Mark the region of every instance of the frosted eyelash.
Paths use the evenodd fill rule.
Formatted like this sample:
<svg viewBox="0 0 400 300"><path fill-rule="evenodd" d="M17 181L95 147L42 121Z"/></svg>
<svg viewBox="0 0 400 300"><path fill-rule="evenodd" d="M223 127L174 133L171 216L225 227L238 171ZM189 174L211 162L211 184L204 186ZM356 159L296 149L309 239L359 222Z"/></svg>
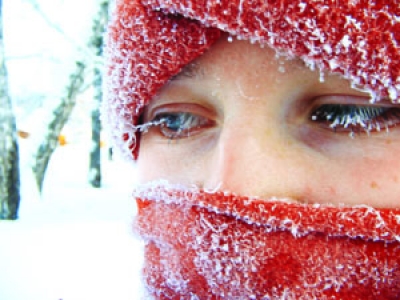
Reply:
<svg viewBox="0 0 400 300"><path fill-rule="evenodd" d="M310 118L313 121L330 122L329 127L335 131L339 128L348 129L350 130L349 135L353 137L356 130L356 128L364 130L368 135L371 131L375 130L379 132L384 128L388 132L390 127L397 125L400 121L400 116L399 112L395 111L390 107L359 106L351 105L342 105L331 104L327 105L323 105L314 111Z"/></svg>
<svg viewBox="0 0 400 300"><path fill-rule="evenodd" d="M146 133L152 127L154 127L162 125L166 123L168 119L164 118L159 120L154 121L150 121L139 125L134 126L134 128L135 132Z"/></svg>

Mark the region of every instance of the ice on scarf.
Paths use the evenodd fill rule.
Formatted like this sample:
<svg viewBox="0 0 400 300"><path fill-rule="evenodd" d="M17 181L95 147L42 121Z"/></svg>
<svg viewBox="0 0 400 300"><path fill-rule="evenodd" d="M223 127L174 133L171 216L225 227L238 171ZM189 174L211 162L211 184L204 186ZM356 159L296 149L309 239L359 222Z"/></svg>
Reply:
<svg viewBox="0 0 400 300"><path fill-rule="evenodd" d="M256 299L275 299L285 297L300 299L322 298L328 299L352 297L360 299L392 298L400 295L400 210L375 209L367 206L336 206L295 203L289 199L261 199L236 195L228 192L207 193L195 187L189 188L169 184L165 181L158 181L136 187L134 194L140 208L134 228L146 242L146 253L145 278L149 292L160 299L191 296L195 299L217 299L221 297L233 299L251 299L250 294Z"/></svg>

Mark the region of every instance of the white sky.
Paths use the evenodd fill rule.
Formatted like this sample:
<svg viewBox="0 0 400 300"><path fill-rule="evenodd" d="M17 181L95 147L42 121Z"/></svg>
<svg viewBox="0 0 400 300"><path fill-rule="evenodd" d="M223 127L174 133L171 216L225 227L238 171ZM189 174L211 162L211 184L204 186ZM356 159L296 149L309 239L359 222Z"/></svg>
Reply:
<svg viewBox="0 0 400 300"><path fill-rule="evenodd" d="M38 94L57 95L66 84L69 74L73 71L74 62L79 56L78 46L86 46L90 34L93 17L96 12L96 4L100 0L3 0L4 30L4 39L9 79L9 86L11 94L14 98L30 98L34 95ZM37 1L42 12L47 17L47 22L40 13L33 8L31 1ZM49 25L49 21L60 28L66 33L60 33Z"/></svg>

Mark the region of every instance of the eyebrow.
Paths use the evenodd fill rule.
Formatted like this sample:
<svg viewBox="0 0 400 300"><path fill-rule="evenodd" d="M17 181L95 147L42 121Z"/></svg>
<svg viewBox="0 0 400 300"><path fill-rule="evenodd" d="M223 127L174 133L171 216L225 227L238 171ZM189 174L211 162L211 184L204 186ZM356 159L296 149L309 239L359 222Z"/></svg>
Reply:
<svg viewBox="0 0 400 300"><path fill-rule="evenodd" d="M178 73L170 78L170 81L176 81L181 80L187 78L196 79L200 79L204 77L204 68L200 67L201 66L197 63L193 62L188 64Z"/></svg>

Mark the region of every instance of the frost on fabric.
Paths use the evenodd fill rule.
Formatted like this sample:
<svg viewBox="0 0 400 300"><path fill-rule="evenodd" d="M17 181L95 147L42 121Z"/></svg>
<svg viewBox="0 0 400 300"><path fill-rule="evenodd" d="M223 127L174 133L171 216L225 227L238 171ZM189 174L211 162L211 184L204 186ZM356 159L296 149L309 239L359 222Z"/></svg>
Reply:
<svg viewBox="0 0 400 300"><path fill-rule="evenodd" d="M378 1L372 0L356 0L315 1L295 0L269 1L259 0L207 0L203 1L189 0L119 0L107 35L106 62L108 71L105 78L106 102L103 114L119 147L129 156L137 157L138 146L136 126L143 108L159 89L185 65L203 53L219 38L221 30L239 38L263 45L269 45L284 55L301 57L310 68L339 73L351 81L353 86L370 92L373 100L387 97L393 101L399 101L400 93L400 56L399 47L400 39L399 6L397 0Z"/></svg>
<svg viewBox="0 0 400 300"><path fill-rule="evenodd" d="M210 0L206 1L142 0L144 5L175 14L181 14L186 17L199 21L206 26L216 27L237 37L255 43L266 44L290 56L298 56L302 58L313 68L316 64L320 69L324 69L342 74L356 85L365 88L378 98L387 96L394 101L400 96L400 53L399 49L400 39L400 11L398 1L394 0L381 1L367 0L353 1L349 0L323 1L291 0L274 1L252 0Z"/></svg>
<svg viewBox="0 0 400 300"><path fill-rule="evenodd" d="M146 260L144 273L148 291L158 299L396 299L400 294L400 209L376 209L365 206L341 206L302 204L285 200L244 197L226 192L209 192L194 188L189 189L158 182L139 187L133 192L138 203L139 211L134 228L146 242Z"/></svg>

